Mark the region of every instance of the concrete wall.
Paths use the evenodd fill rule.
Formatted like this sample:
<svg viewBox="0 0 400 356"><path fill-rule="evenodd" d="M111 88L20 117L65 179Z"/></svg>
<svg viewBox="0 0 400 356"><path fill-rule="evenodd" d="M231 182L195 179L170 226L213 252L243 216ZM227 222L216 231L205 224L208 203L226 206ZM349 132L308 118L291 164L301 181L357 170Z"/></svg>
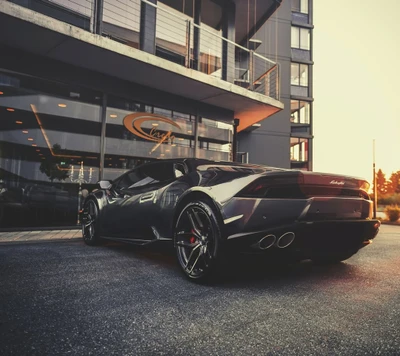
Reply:
<svg viewBox="0 0 400 356"><path fill-rule="evenodd" d="M249 152L249 162L285 168L290 168L290 89L291 33L291 14L290 1L283 1L281 5L277 11L256 34L254 38L263 42L256 52L280 63L281 75L281 100L285 106L283 110L261 122L261 127L250 133L243 132L239 134L238 152Z"/></svg>

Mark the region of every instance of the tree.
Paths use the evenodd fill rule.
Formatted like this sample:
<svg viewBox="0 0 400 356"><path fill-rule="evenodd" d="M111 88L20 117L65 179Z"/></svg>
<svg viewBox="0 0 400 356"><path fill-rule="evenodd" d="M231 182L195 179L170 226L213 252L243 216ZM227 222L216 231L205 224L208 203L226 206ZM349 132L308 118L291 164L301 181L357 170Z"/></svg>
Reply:
<svg viewBox="0 0 400 356"><path fill-rule="evenodd" d="M378 195L382 195L386 193L387 191L387 182L384 174L380 168L376 174L377 193Z"/></svg>
<svg viewBox="0 0 400 356"><path fill-rule="evenodd" d="M387 187L387 192L391 194L396 194L400 193L400 170L396 172L394 172L392 173L388 182Z"/></svg>

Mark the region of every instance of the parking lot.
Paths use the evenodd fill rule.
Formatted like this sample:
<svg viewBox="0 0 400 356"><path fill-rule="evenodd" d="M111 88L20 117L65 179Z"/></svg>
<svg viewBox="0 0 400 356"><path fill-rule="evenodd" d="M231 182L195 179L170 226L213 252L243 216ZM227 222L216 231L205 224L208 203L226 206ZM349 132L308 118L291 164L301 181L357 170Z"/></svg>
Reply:
<svg viewBox="0 0 400 356"><path fill-rule="evenodd" d="M199 285L186 280L180 272L171 251L164 253L157 248L145 249L116 244L108 244L98 247L88 247L72 233L68 238L50 242L43 238L27 243L1 243L0 252L0 355L341 355L394 355L400 353L400 226L382 225L380 234L373 243L345 262L330 266L317 266L308 261L289 266L279 266L242 259L235 264L224 280L210 285Z"/></svg>

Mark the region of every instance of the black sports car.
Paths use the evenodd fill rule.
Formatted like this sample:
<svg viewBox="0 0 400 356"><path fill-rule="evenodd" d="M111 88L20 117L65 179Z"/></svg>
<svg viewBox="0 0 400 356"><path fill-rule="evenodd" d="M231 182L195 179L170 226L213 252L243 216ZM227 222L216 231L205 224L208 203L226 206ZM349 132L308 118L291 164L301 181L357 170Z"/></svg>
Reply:
<svg viewBox="0 0 400 356"><path fill-rule="evenodd" d="M372 219L372 203L367 192L369 185L365 180L344 176L274 168L256 165L222 162L188 158L184 159L162 160L142 165L124 174L112 182L99 181L101 189L93 191L85 200L82 211L82 229L84 241L89 245L97 244L102 238L144 245L161 241L169 241L174 244L179 265L188 278L202 280L214 274L223 255L235 251L260 254L274 258L310 259L320 262L336 262L345 260L370 243L378 233L380 222Z"/></svg>

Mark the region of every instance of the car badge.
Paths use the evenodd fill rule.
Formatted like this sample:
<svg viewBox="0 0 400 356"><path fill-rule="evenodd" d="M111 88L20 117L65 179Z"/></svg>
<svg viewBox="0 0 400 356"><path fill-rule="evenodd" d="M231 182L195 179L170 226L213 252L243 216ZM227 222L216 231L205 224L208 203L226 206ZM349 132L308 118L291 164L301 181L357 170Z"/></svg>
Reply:
<svg viewBox="0 0 400 356"><path fill-rule="evenodd" d="M343 181L332 180L330 183L330 184L337 185L343 185L346 183Z"/></svg>

